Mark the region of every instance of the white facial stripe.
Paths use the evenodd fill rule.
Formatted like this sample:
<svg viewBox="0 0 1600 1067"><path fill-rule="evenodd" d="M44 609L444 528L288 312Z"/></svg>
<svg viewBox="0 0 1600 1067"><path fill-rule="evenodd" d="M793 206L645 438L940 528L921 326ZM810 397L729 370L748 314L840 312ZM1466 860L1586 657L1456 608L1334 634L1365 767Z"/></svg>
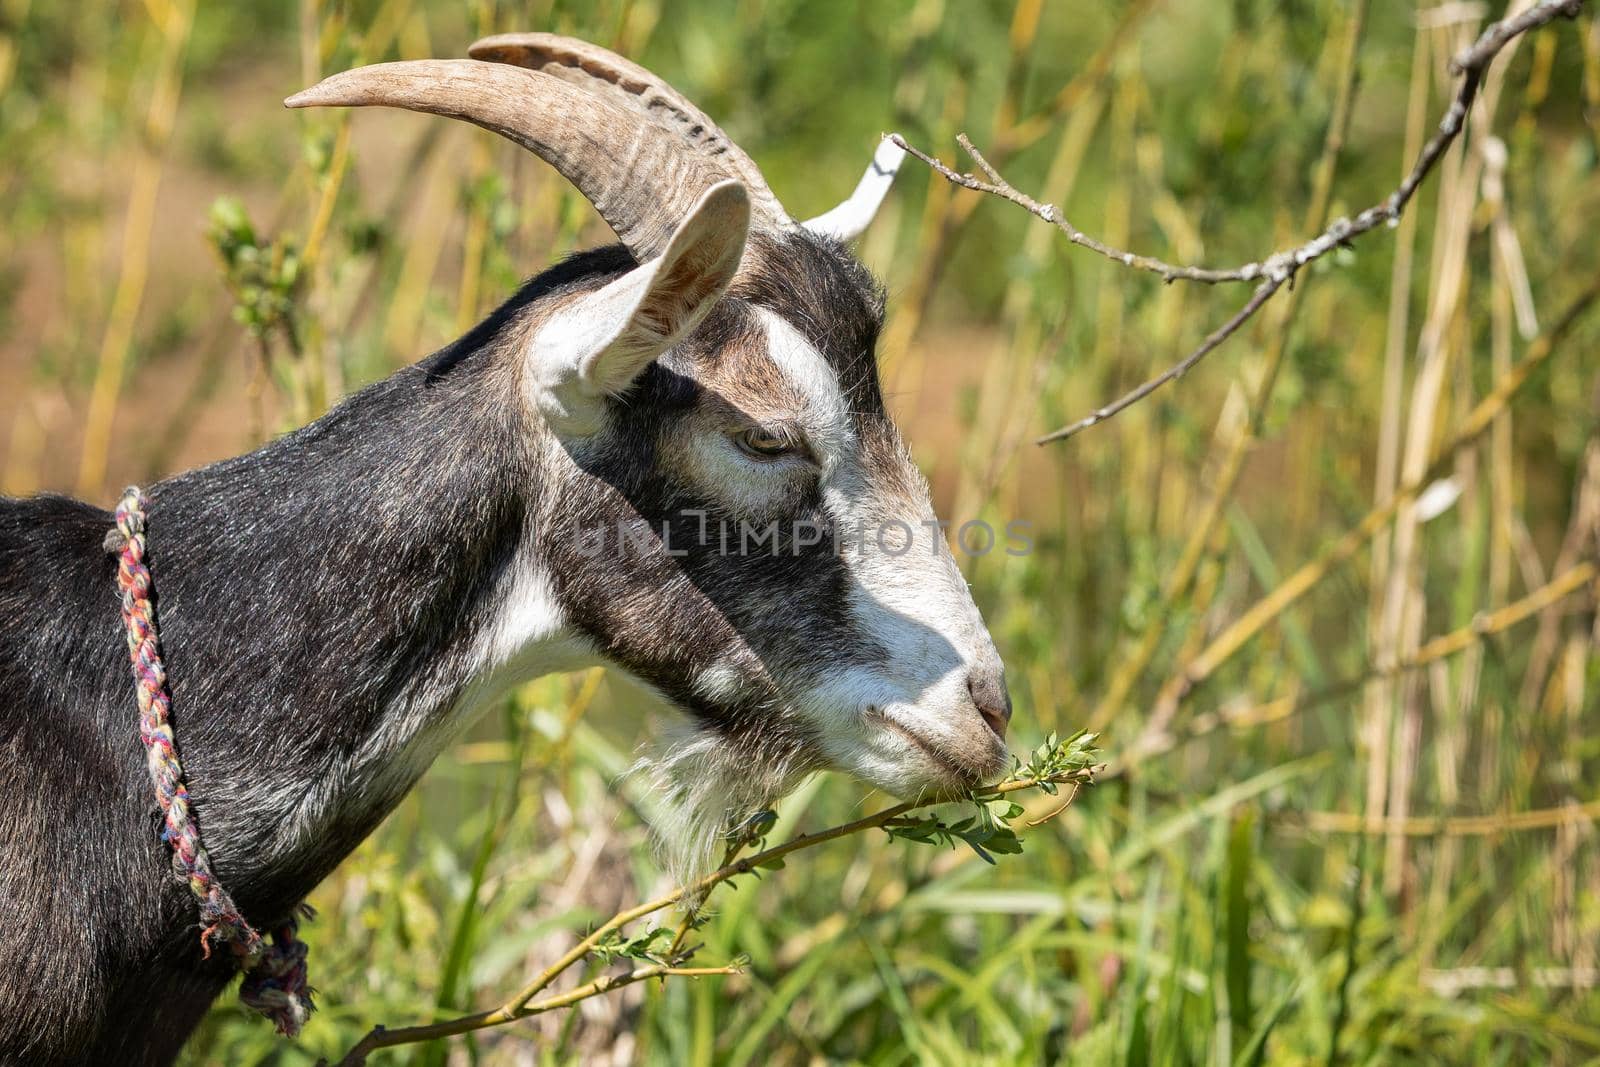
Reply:
<svg viewBox="0 0 1600 1067"><path fill-rule="evenodd" d="M926 524L933 516L925 495L915 500L863 499L871 490L857 448L840 382L829 362L786 320L767 309L757 309L768 334L769 356L808 406L802 417L812 435L832 429L832 439L816 449L824 453L824 494L832 514L851 523L866 522L866 546L848 560L857 585L854 591L857 613L874 637L890 649L893 666L924 683L975 657L975 636L984 632L969 593L939 530ZM902 523L884 530L889 550L881 549L876 536L885 516L903 512ZM912 540L905 552L896 554L908 529Z"/></svg>
<svg viewBox="0 0 1600 1067"><path fill-rule="evenodd" d="M768 309L758 308L755 313L766 329L768 355L803 402L804 409L798 414L826 471L853 443L848 410L840 383L831 365L789 322Z"/></svg>
<svg viewBox="0 0 1600 1067"><path fill-rule="evenodd" d="M855 625L886 651L880 663L848 668L820 682L801 704L833 762L854 773L904 794L929 782L929 771L948 773L938 754L968 754L969 764L993 757L994 743L967 692L970 671L999 659L968 588L933 517L925 486L913 470L875 479L867 469L838 378L824 357L785 319L762 310L770 357L807 408L800 415L822 467L822 490L829 514L861 542L843 553L852 580L848 596Z"/></svg>
<svg viewBox="0 0 1600 1067"><path fill-rule="evenodd" d="M907 693L901 701L920 705L922 696L949 686L951 697L963 697L966 671L992 648L968 588L940 534L933 528L908 523L915 536L904 554L893 554L878 544L875 525L870 524L861 550L845 554L852 578L851 609L857 621L888 652L882 673ZM904 529L891 527L894 540L903 536ZM897 550L902 542L890 540L891 547Z"/></svg>

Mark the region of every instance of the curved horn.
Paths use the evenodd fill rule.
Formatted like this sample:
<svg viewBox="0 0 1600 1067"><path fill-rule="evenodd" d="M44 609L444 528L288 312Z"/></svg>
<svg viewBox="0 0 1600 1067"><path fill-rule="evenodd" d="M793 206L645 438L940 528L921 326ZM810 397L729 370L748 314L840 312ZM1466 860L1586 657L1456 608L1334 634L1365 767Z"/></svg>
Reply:
<svg viewBox="0 0 1600 1067"><path fill-rule="evenodd" d="M881 140L873 158L851 196L829 211L805 221L803 225L806 230L842 241L852 240L859 236L872 221L894 181L906 153L886 135Z"/></svg>
<svg viewBox="0 0 1600 1067"><path fill-rule="evenodd" d="M423 60L373 64L336 74L284 101L287 107L338 106L387 106L463 119L511 139L539 155L581 191L640 263L655 257L665 249L674 232L703 194L719 181L744 178L732 164L686 150L682 139L632 110L539 71L471 60Z"/></svg>
<svg viewBox="0 0 1600 1067"><path fill-rule="evenodd" d="M541 72L581 88L610 103L646 117L683 140L715 167L745 184L751 196L753 218L770 229L789 229L795 226L765 180L756 164L706 115L680 93L646 69L602 47L577 39L549 33L510 33L483 38L471 45L467 53L474 59L519 66Z"/></svg>

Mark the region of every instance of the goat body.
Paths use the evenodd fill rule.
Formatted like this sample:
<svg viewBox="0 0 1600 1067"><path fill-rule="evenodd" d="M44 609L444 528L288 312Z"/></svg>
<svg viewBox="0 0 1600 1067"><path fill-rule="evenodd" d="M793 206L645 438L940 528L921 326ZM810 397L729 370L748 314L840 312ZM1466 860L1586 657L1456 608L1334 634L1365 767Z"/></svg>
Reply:
<svg viewBox="0 0 1600 1067"><path fill-rule="evenodd" d="M596 662L631 674L692 724L652 765L670 815L658 829L680 876L707 862L727 818L771 801L808 771L834 766L901 794L968 785L1001 768L1007 702L998 656L933 520L926 489L884 408L873 351L882 313L876 284L839 241L865 222L859 204L812 230L786 219L752 163L701 121L676 132L617 94L643 86L690 119L702 115L643 70L588 45L542 34L493 39L492 62L383 64L338 75L294 103L385 103L467 117L523 140L595 196L625 245L579 255L542 274L456 344L354 395L317 422L253 452L148 487L148 550L177 735L193 807L218 878L257 928L275 926L380 822L473 714L523 679ZM0 503L0 609L10 626L0 656L5 754L0 759L0 1063L169 1063L237 967L225 951L203 957L190 890L174 876L140 742L104 510L56 496ZM551 120L534 107L546 92L569 113L597 107L597 129L634 138L636 153L598 153L570 132L518 128ZM923 535L919 552L842 552L820 532L887 523ZM764 551L733 551L707 524L816 529L817 539L777 534ZM660 195L603 196L623 160L672 159L668 175L628 174ZM616 528L644 531L630 551L590 552L587 535Z"/></svg>
<svg viewBox="0 0 1600 1067"><path fill-rule="evenodd" d="M485 399L487 350L467 342L358 394L322 421L255 453L161 483L150 490L150 557L174 704L174 722L195 807L217 874L258 927L274 925L369 832L419 775L442 740L426 737L467 687L476 644L506 584L535 486L513 480L515 459ZM102 547L111 515L71 500L48 498L0 503L0 602L12 638L0 647L0 675L12 696L0 713L6 749L0 761L0 899L0 1061L8 1063L166 1063L235 969L225 950L202 960L193 896L173 872L141 746L115 585L115 558ZM479 450L498 448L510 462L473 463Z"/></svg>

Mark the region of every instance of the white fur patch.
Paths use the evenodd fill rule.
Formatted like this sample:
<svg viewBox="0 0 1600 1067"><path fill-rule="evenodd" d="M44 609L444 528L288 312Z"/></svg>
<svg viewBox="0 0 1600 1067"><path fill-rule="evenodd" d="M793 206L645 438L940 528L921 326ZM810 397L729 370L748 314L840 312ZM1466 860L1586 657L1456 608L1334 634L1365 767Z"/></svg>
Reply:
<svg viewBox="0 0 1600 1067"><path fill-rule="evenodd" d="M758 308L755 312L767 331L767 354L806 405L798 414L811 441L813 449L826 471L849 451L853 443L846 403L840 383L831 365L789 322L768 309Z"/></svg>
<svg viewBox="0 0 1600 1067"><path fill-rule="evenodd" d="M731 665L724 663L717 663L700 672L694 682L696 690L708 700L714 703L731 703L739 696L744 687L738 670Z"/></svg>
<svg viewBox="0 0 1600 1067"><path fill-rule="evenodd" d="M788 754L764 752L756 756L736 750L725 738L711 730L685 722L665 732L627 773L646 782L651 810L650 826L657 841L661 863L680 885L689 885L718 867L727 847L727 833L737 821L764 809L794 789L813 768L793 761Z"/></svg>
<svg viewBox="0 0 1600 1067"><path fill-rule="evenodd" d="M350 815L347 805L387 805L412 787L435 758L483 712L516 684L553 672L574 669L596 662L591 648L566 625L548 578L525 556L506 571L493 595L497 599L461 674L411 688L386 709L379 726L349 758L328 769L314 790L282 795L250 796L243 807L252 817L276 824L276 838L286 852L317 839L330 818Z"/></svg>
<svg viewBox="0 0 1600 1067"><path fill-rule="evenodd" d="M385 717L384 729L374 736L374 746L386 753L384 774L407 780L402 789L422 773L434 757L481 714L517 684L552 673L589 666L597 660L591 648L568 627L547 575L524 553L504 577L497 592L498 601L470 657L465 684L452 702L445 693L423 693Z"/></svg>

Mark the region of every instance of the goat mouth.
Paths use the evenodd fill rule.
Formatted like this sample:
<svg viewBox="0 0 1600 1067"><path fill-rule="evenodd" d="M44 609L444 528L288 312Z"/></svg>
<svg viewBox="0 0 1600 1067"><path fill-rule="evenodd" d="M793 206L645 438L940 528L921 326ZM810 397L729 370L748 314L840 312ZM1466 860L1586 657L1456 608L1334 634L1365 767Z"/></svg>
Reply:
<svg viewBox="0 0 1600 1067"><path fill-rule="evenodd" d="M869 716L875 719L892 732L905 739L932 763L961 786L969 788L981 784L988 772L937 748L913 730L903 725L876 708L870 708Z"/></svg>

